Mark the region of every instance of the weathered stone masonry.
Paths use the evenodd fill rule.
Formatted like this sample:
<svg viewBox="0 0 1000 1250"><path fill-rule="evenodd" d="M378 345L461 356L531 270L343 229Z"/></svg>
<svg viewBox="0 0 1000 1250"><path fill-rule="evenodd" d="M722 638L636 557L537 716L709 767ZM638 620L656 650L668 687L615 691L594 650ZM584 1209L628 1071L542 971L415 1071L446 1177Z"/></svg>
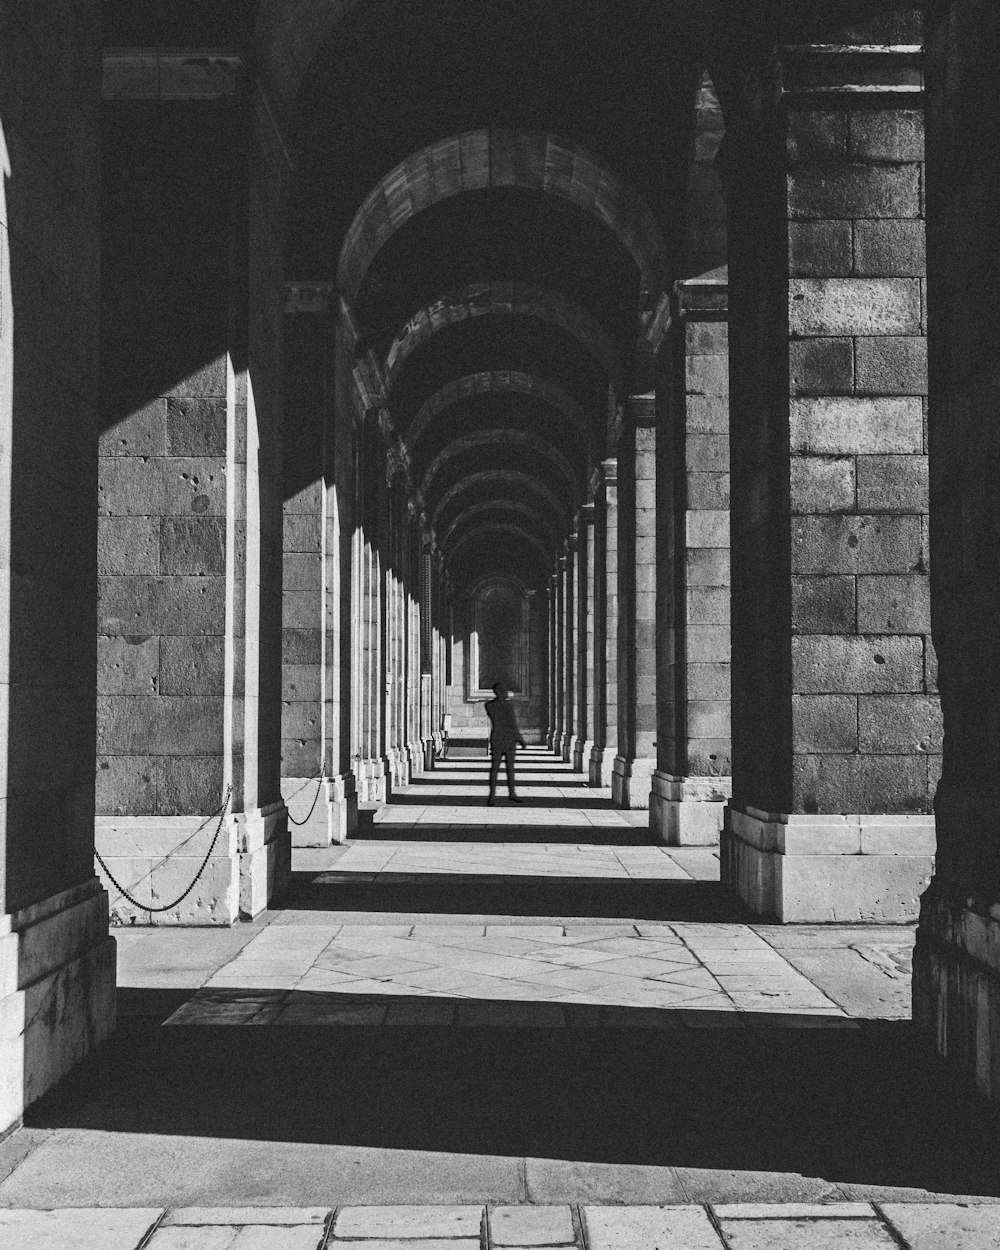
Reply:
<svg viewBox="0 0 1000 1250"><path fill-rule="evenodd" d="M928 615L922 170L923 148L919 66L906 48L868 53L844 45L782 48L776 84L762 81L732 159L751 161L759 175L734 174L730 187L732 407L733 683L733 792L723 841L725 878L759 914L785 920L909 920L931 874L935 832L930 811L941 748Z"/></svg>

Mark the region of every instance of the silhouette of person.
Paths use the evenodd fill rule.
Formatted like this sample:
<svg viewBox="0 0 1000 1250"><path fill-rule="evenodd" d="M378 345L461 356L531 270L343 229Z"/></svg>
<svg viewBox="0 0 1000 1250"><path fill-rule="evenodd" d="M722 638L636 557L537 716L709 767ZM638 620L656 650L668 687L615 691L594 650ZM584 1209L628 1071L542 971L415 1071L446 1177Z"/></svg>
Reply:
<svg viewBox="0 0 1000 1250"><path fill-rule="evenodd" d="M505 761L510 802L519 803L523 801L516 795L515 780L515 755L517 746L526 747L516 721L513 707L508 698L508 690L503 682L496 682L492 688L497 697L484 705L490 721L490 748L491 760L488 805L493 805L501 761Z"/></svg>

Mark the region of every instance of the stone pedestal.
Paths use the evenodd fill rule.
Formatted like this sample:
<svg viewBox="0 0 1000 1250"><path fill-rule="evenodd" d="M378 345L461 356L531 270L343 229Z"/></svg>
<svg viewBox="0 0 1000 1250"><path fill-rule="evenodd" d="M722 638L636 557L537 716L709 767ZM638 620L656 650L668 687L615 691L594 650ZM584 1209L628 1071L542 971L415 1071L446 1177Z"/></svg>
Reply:
<svg viewBox="0 0 1000 1250"><path fill-rule="evenodd" d="M108 897L96 878L0 918L0 1133L19 1122L24 1108L45 1093L115 1029L116 943L108 935Z"/></svg>
<svg viewBox="0 0 1000 1250"><path fill-rule="evenodd" d="M342 776L320 780L289 778L283 779L284 798L288 809L292 848L324 847L345 843L357 828L357 793L353 773Z"/></svg>
<svg viewBox="0 0 1000 1250"><path fill-rule="evenodd" d="M577 546L576 535L574 534L567 540L564 557L558 561L562 580L563 624L562 674L563 700L562 731L556 748L565 763L571 761L576 722L576 652L577 630L576 589L576 556Z"/></svg>
<svg viewBox="0 0 1000 1250"><path fill-rule="evenodd" d="M729 806L721 843L722 877L759 918L780 923L908 924L917 916L920 895L929 883L934 865L935 833L933 816L881 815L780 815Z"/></svg>
<svg viewBox="0 0 1000 1250"><path fill-rule="evenodd" d="M657 770L652 777L650 800L650 828L657 833L665 844L677 846L693 845L702 846L718 845L723 826L725 805L731 795L731 779L727 777L675 777Z"/></svg>

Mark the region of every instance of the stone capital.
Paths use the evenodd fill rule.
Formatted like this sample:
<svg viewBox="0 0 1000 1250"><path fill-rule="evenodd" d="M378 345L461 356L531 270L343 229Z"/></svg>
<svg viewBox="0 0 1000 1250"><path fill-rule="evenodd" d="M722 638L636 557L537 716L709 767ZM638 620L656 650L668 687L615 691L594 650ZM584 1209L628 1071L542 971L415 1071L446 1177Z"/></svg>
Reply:
<svg viewBox="0 0 1000 1250"><path fill-rule="evenodd" d="M782 45L777 48L775 62L775 92L778 99L793 106L821 109L856 107L875 97L887 98L903 109L919 105L924 87L922 48L918 44L894 45L871 44L808 43Z"/></svg>

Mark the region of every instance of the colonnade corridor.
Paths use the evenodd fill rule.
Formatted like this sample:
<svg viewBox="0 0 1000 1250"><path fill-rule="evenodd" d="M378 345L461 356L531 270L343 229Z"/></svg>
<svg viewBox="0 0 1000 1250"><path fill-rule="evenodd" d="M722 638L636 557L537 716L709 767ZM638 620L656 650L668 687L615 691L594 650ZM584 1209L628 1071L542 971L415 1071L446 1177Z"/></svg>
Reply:
<svg viewBox="0 0 1000 1250"><path fill-rule="evenodd" d="M112 1039L31 1111L0 1188L0 1228L42 1208L101 1208L124 1239L141 1213L160 1221L152 1247L307 1246L372 1237L370 1244L417 1247L570 1244L584 1247L895 1246L898 1231L969 1227L993 1236L1000 1203L1000 1147L981 1114L936 1058L916 1044L909 1018L910 927L762 925L720 886L716 847L670 848L651 841L647 813L623 810L544 746L519 752L519 806L500 788L496 806L486 807L487 759L470 749L415 775L386 805L362 811L357 835L344 846L293 851L291 887L278 905L235 929L119 928L119 1027Z"/></svg>

